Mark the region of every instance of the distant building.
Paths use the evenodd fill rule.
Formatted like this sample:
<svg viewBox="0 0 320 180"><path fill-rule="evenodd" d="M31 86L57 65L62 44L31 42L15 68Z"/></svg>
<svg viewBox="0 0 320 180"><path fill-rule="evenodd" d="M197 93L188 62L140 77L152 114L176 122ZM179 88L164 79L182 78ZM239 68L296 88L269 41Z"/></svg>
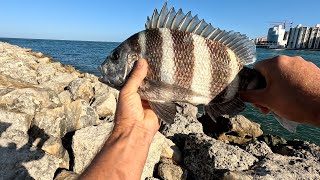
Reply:
<svg viewBox="0 0 320 180"><path fill-rule="evenodd" d="M287 44L287 48L290 49L319 49L320 47L320 26L319 24L314 27L309 27L303 26L300 24L293 28L290 28L288 40Z"/></svg>
<svg viewBox="0 0 320 180"><path fill-rule="evenodd" d="M282 25L278 25L271 28L269 28L268 32L267 41L274 46L277 46L273 48L282 48L286 46L287 44L287 37L286 32Z"/></svg>

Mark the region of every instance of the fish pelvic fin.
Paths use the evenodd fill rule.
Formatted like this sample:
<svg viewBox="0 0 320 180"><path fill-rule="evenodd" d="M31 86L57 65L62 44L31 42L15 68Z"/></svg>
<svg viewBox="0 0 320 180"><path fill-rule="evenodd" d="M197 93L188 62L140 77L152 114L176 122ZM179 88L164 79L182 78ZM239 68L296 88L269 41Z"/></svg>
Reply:
<svg viewBox="0 0 320 180"><path fill-rule="evenodd" d="M206 115L207 113L214 122L216 118L222 115L234 115L244 110L246 107L245 103L241 100L239 96L238 96L233 99L230 100L230 101L218 103L211 101L207 106L206 104L204 108Z"/></svg>
<svg viewBox="0 0 320 180"><path fill-rule="evenodd" d="M158 117L158 118L167 123L172 124L174 121L175 116L177 111L176 108L177 105L175 103L171 102L166 102L162 103L149 101L149 104L151 108L156 114Z"/></svg>
<svg viewBox="0 0 320 180"><path fill-rule="evenodd" d="M213 27L210 23L206 23L204 19L199 20L197 15L193 16L190 11L186 14L180 9L176 12L173 6L169 10L166 1L159 14L158 9L155 9L150 19L148 16L145 26L146 29L164 28L168 28L172 30L177 30L190 33L196 34L210 40L216 41L224 45L231 50L240 62L244 65L250 64L256 62L256 47L253 41L249 39L246 35L240 34L239 32L229 31L222 30L217 27Z"/></svg>

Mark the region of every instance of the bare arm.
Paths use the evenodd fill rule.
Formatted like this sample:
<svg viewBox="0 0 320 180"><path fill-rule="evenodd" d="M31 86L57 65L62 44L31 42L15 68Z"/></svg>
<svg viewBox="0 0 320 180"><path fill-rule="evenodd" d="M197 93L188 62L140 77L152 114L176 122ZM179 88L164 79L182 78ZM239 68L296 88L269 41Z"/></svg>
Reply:
<svg viewBox="0 0 320 180"><path fill-rule="evenodd" d="M147 156L150 145L154 135L160 127L158 119L154 112L148 107L147 103L142 101L137 91L147 73L147 64L145 60L139 60L131 76L126 84L121 91L119 97L119 101L116 112L115 119L115 126L111 135L101 150L81 176L80 179L140 179Z"/></svg>
<svg viewBox="0 0 320 180"><path fill-rule="evenodd" d="M241 93L241 97L245 100L252 103L257 107L259 107L262 113L267 113L271 110L280 116L290 120L311 125L320 126L320 69L314 64L305 60L300 57L278 56L271 59L266 60L256 63L255 68L265 77L267 82L267 86L265 89L257 90L253 90Z"/></svg>

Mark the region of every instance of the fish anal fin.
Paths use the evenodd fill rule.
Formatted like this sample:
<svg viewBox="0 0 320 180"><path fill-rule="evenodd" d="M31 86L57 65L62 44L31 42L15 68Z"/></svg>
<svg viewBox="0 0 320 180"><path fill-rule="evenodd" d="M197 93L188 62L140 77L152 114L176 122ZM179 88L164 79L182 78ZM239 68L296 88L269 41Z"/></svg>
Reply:
<svg viewBox="0 0 320 180"><path fill-rule="evenodd" d="M218 117L222 115L234 115L244 110L246 107L245 103L244 103L238 96L233 99L229 101L225 102L217 103L211 101L208 105L205 105L205 113L206 113L210 116L212 120L214 120Z"/></svg>
<svg viewBox="0 0 320 180"><path fill-rule="evenodd" d="M159 119L160 119L166 122L166 123L170 123L170 124L174 122L174 119L177 111L176 108L177 105L175 103L171 102L155 102L149 101L149 104L152 110L155 112Z"/></svg>

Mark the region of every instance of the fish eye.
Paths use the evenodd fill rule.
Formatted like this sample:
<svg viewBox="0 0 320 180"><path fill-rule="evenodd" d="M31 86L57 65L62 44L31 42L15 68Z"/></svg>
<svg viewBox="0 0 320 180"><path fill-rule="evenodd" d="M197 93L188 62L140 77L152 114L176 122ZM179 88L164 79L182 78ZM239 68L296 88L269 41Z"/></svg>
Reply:
<svg viewBox="0 0 320 180"><path fill-rule="evenodd" d="M118 60L120 57L119 53L116 51L114 52L113 52L110 58L113 60Z"/></svg>

